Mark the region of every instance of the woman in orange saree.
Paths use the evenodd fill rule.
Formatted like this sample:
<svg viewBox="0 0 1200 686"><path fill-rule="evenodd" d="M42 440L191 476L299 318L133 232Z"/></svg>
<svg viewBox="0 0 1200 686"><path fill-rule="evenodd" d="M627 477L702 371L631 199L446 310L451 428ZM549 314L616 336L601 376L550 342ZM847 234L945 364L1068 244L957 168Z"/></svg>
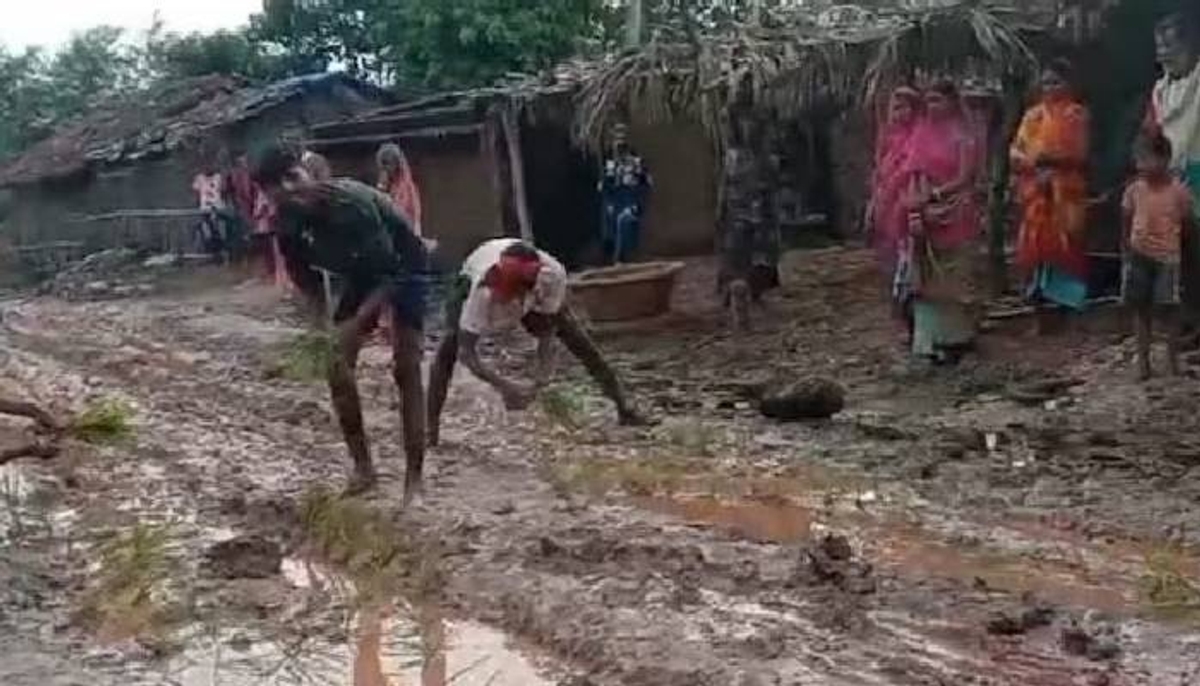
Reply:
<svg viewBox="0 0 1200 686"><path fill-rule="evenodd" d="M1083 244L1087 214L1087 184L1086 171L1089 143L1089 115L1085 106L1078 102L1068 84L1071 72L1070 64L1062 59L1046 66L1041 77L1040 101L1026 112L1010 152L1021 211L1021 221L1016 253L1016 265L1028 285L1027 294L1040 309L1047 303L1081 310L1087 297L1087 263ZM1042 328L1044 317L1039 316L1039 332Z"/></svg>

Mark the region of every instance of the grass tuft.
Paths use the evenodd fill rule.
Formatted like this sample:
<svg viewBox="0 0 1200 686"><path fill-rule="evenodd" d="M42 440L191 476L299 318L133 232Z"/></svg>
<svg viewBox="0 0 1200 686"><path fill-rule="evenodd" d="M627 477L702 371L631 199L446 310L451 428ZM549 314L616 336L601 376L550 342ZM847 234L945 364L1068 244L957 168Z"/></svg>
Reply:
<svg viewBox="0 0 1200 686"><path fill-rule="evenodd" d="M437 567L438 553L432 547L423 545L380 511L354 499L347 499L325 488L314 488L301 498L300 512L307 544L323 559L346 573L354 583L357 603L367 605L401 596L411 599L428 597L440 588L441 580Z"/></svg>
<svg viewBox="0 0 1200 686"><path fill-rule="evenodd" d="M100 546L97 577L85 599L82 611L84 622L106 640L119 640L128 638L157 639L179 618L178 606L170 601L170 585L179 575L179 564L170 551L172 538L170 530L164 526L154 526L139 523L126 533L116 535Z"/></svg>
<svg viewBox="0 0 1200 686"><path fill-rule="evenodd" d="M134 411L130 405L118 399L106 398L92 403L72 421L68 429L71 435L83 441L94 444L112 444L121 442L131 438L134 432L133 421Z"/></svg>
<svg viewBox="0 0 1200 686"><path fill-rule="evenodd" d="M582 392L573 386L556 385L545 389L538 395L538 402L543 414L555 424L569 430L576 430L582 426L585 413L585 402Z"/></svg>
<svg viewBox="0 0 1200 686"><path fill-rule="evenodd" d="M307 332L297 336L287 344L281 354L278 369L279 375L287 380L306 383L325 380L335 354L335 346L333 338L326 332Z"/></svg>
<svg viewBox="0 0 1200 686"><path fill-rule="evenodd" d="M1162 545L1148 552L1145 558L1147 573L1143 576L1139 585L1143 601L1156 611L1175 616L1193 616L1200 611L1200 591L1189 578L1187 572L1187 557L1179 545Z"/></svg>

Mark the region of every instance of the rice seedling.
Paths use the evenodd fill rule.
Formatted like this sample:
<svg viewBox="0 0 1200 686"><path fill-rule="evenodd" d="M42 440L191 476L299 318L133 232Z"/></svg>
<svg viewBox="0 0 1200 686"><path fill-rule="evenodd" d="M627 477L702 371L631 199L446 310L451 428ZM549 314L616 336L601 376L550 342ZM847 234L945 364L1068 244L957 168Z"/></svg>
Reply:
<svg viewBox="0 0 1200 686"><path fill-rule="evenodd" d="M437 563L439 556L435 549L420 542L378 510L354 499L348 499L324 488L315 488L301 498L300 513L305 538L314 553L346 574L353 583L357 604L364 605L397 597L420 598L436 592L440 585Z"/></svg>
<svg viewBox="0 0 1200 686"><path fill-rule="evenodd" d="M288 380L305 383L324 380L335 355L335 346L333 338L325 332L307 332L297 336L287 344L281 353L277 370L280 376Z"/></svg>
<svg viewBox="0 0 1200 686"><path fill-rule="evenodd" d="M83 603L82 614L83 621L104 638L110 640L129 638L157 638L180 618L179 605L172 600L172 586L181 573L178 563L171 551L172 534L168 527L138 523L128 531L114 536L99 546L99 564L95 580Z"/></svg>
<svg viewBox="0 0 1200 686"><path fill-rule="evenodd" d="M1161 545L1146 553L1145 562L1147 570L1139 584L1142 600L1153 609L1163 614L1180 618L1195 617L1200 610L1200 591L1189 577L1186 568L1186 557L1182 549L1176 545Z"/></svg>
<svg viewBox="0 0 1200 686"><path fill-rule="evenodd" d="M573 386L556 385L544 390L538 397L538 403L544 415L557 425L570 430L581 428L585 411L585 402L582 392Z"/></svg>
<svg viewBox="0 0 1200 686"><path fill-rule="evenodd" d="M68 434L85 442L95 444L116 444L131 438L134 432L133 420L134 412L129 404L115 398L102 398L90 404L77 416L72 420L68 427Z"/></svg>

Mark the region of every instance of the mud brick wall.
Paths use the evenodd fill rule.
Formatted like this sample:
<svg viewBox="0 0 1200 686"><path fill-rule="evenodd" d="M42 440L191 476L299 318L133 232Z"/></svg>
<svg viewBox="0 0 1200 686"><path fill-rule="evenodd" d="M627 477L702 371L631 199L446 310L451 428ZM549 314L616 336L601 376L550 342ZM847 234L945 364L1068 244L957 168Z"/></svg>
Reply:
<svg viewBox="0 0 1200 686"><path fill-rule="evenodd" d="M712 144L698 124L675 122L650 126L633 126L630 135L631 143L649 166L654 183L642 236L642 253L647 256L664 257L709 254L713 251L717 218L716 175L717 171Z"/></svg>

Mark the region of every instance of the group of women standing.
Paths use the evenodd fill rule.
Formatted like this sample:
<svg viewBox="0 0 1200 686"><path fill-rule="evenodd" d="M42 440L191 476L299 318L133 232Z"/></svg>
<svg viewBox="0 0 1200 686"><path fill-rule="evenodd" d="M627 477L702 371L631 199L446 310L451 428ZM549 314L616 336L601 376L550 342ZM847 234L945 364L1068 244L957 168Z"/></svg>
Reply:
<svg viewBox="0 0 1200 686"><path fill-rule="evenodd" d="M899 87L891 95L877 145L869 221L879 259L890 279L896 317L902 322L912 354L938 362L953 362L974 344L979 323L982 207L979 170L986 141L971 124L963 98L952 81L942 80L921 91L911 87ZM1069 90L1069 65L1058 61L1044 70L1038 102L1026 112L1010 153L1021 214L1016 263L1028 285L1028 296L1035 302L1081 307L1086 295L1086 264L1081 240L1086 211L1087 112Z"/></svg>

